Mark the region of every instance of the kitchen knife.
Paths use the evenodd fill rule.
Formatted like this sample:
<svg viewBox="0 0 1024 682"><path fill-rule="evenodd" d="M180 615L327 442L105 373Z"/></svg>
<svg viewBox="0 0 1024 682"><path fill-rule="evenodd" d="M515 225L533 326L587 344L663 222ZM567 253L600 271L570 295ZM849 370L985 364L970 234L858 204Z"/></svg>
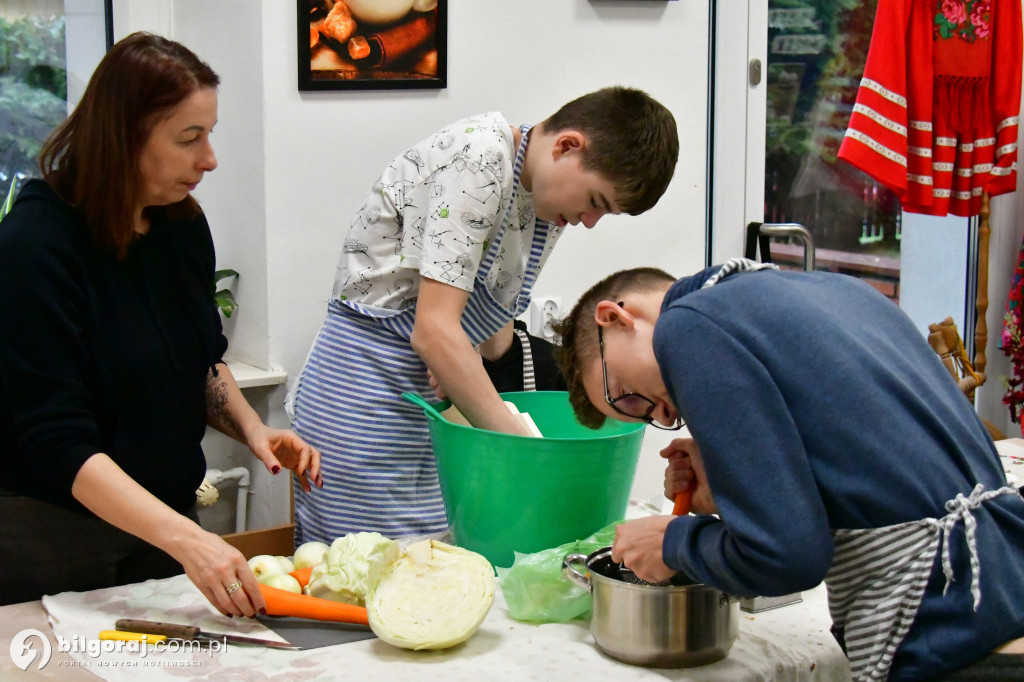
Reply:
<svg viewBox="0 0 1024 682"><path fill-rule="evenodd" d="M235 635L204 632L199 627L185 625L130 619L118 619L115 626L118 631L156 635L163 635L169 638L203 642L210 642L214 641L245 645L254 645L280 649L299 650L302 648L288 643Z"/></svg>

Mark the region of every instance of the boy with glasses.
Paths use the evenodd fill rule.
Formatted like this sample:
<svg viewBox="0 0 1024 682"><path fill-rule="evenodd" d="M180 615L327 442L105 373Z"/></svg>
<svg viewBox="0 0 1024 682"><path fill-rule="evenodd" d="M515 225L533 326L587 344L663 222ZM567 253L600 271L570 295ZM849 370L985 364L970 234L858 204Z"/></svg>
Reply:
<svg viewBox="0 0 1024 682"><path fill-rule="evenodd" d="M677 438L661 453L669 460L665 484L667 497L690 488L695 515L647 517L618 526L612 556L647 581L664 581L677 571L736 596L783 595L827 583L834 633L849 656L854 679L920 680L950 673L982 659L984 679L1021 679L1024 655L987 653L1024 635L1024 498L1009 484L986 429L921 334L902 311L867 284L845 275L779 271L773 266L737 259L677 281L664 271L648 268L616 272L587 291L560 326L563 348L560 360L579 422L596 429L605 419L640 420L664 427L688 426L691 438Z"/></svg>

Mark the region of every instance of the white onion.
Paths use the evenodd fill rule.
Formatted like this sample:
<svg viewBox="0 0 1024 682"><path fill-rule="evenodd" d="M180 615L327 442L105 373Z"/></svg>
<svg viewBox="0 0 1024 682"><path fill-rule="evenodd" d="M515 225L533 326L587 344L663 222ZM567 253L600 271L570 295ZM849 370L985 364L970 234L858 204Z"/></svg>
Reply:
<svg viewBox="0 0 1024 682"><path fill-rule="evenodd" d="M302 593L302 589L301 585L296 578L287 573L266 575L258 579L260 583L273 587L295 593Z"/></svg>
<svg viewBox="0 0 1024 682"><path fill-rule="evenodd" d="M296 569L301 569L314 566L322 561L329 547L326 543L315 541L311 541L300 545L294 552L293 562Z"/></svg>
<svg viewBox="0 0 1024 682"><path fill-rule="evenodd" d="M291 571L290 562L286 564L281 557L272 555L256 555L249 559L247 563L257 579L263 578L265 576L279 574L286 574Z"/></svg>

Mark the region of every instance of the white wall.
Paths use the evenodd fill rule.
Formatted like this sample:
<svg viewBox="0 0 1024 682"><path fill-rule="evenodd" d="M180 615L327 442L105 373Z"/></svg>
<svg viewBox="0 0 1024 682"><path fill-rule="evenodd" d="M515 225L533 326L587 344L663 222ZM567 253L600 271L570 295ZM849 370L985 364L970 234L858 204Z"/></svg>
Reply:
<svg viewBox="0 0 1024 682"><path fill-rule="evenodd" d="M703 267L707 66L707 2L636 2L625 0L519 0L513 4L488 0L449 0L448 85L444 90L348 91L301 93L297 90L296 3L277 0L116 0L115 39L135 30L151 30L186 43L221 75L219 120L214 139L220 165L196 191L214 230L219 267L232 267L242 273L235 289L240 309L228 324L233 356L259 366L284 368L294 380L322 319L348 220L381 169L409 145L455 118L497 109L513 122L538 122L572 98L606 85L621 84L642 88L665 104L676 115L682 146L676 176L659 205L641 217L609 216L593 232L575 228L564 235L534 289L535 296L560 296L567 307L590 285L615 269L650 264L680 276ZM261 470L255 470L248 526L262 527L287 521L287 488ZM650 433L633 493L644 498L660 495L663 465L656 453L669 437ZM251 462L245 449L215 435L205 442L211 466L225 468ZM247 392L268 423L286 426L282 387ZM204 513L204 523L224 531L231 505L221 504Z"/></svg>

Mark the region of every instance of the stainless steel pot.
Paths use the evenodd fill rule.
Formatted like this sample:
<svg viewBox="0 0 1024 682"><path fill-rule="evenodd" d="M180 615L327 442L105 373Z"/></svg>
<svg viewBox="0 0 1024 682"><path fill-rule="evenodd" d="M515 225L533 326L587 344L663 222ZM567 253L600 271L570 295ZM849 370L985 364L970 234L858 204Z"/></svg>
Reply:
<svg viewBox="0 0 1024 682"><path fill-rule="evenodd" d="M563 573L570 580L591 591L593 601L590 628L598 647L609 656L626 663L650 667L689 667L707 664L724 658L737 638L740 604L721 591L703 584L689 582L680 575L667 585L634 584L621 574L622 566L611 559L611 547L605 547L589 555L570 553L563 559ZM585 573L578 568L582 563L587 569Z"/></svg>

